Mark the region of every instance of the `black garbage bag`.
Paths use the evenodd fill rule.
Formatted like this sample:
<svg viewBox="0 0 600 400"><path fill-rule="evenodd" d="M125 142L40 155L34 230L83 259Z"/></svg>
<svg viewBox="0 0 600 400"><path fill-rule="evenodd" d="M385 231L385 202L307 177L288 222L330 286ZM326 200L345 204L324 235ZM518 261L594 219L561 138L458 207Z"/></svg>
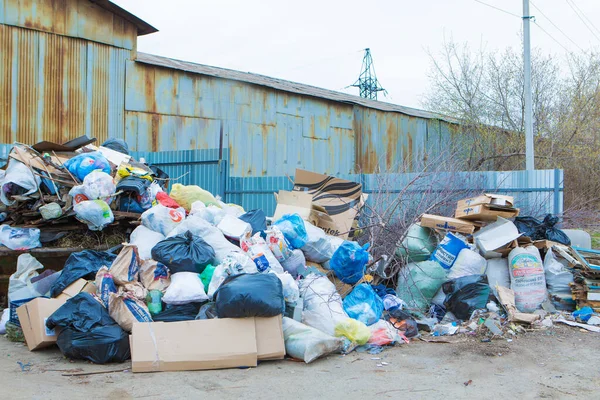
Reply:
<svg viewBox="0 0 600 400"><path fill-rule="evenodd" d="M555 226L559 221L558 217L549 214L544 218L543 222L533 217L517 217L514 222L517 227L518 231L533 240L551 240L566 245L570 245L570 240L567 235Z"/></svg>
<svg viewBox="0 0 600 400"><path fill-rule="evenodd" d="M87 280L91 280L95 279L96 274L102 266L110 267L112 263L116 258L116 255L104 251L84 250L84 251L73 253L69 256L63 268L61 275L53 285L50 292L52 297L57 297L67 287L78 279L82 278Z"/></svg>
<svg viewBox="0 0 600 400"><path fill-rule="evenodd" d="M215 299L217 315L220 318L270 317L283 314L285 307L282 284L279 278L274 274L269 273L265 274L256 273L254 274L244 274L228 277L215 293Z"/></svg>
<svg viewBox="0 0 600 400"><path fill-rule="evenodd" d="M415 337L419 334L418 325L412 316L408 313L397 308L393 308L384 312L384 319L389 322L397 329L403 332L406 337L409 338Z"/></svg>
<svg viewBox="0 0 600 400"><path fill-rule="evenodd" d="M188 303L180 305L169 305L161 312L153 316L153 321L158 322L158 321L167 322L173 322L190 320L194 320L198 313L200 308L203 303Z"/></svg>
<svg viewBox="0 0 600 400"><path fill-rule="evenodd" d="M124 154L129 155L129 149L127 143L122 139L114 138L110 138L103 143L102 146L110 149Z"/></svg>
<svg viewBox="0 0 600 400"><path fill-rule="evenodd" d="M486 275L470 275L447 281L442 286L444 293L447 293L444 303L447 311L453 313L459 320L468 320L476 309L484 309L486 307L490 293L490 289Z"/></svg>
<svg viewBox="0 0 600 400"><path fill-rule="evenodd" d="M238 217L239 219L250 224L252 229L253 234L260 231L266 231L267 227L266 215L262 209L256 209L247 212Z"/></svg>
<svg viewBox="0 0 600 400"><path fill-rule="evenodd" d="M202 273L208 264L214 264L215 254L213 248L198 236L193 235L189 230L182 234L167 238L157 243L152 249L151 253L154 260L162 263L168 267L171 274L182 272L189 272Z"/></svg>
<svg viewBox="0 0 600 400"><path fill-rule="evenodd" d="M83 292L70 299L47 319L46 325L49 329L60 328L57 338L57 344L62 353L67 357L77 359L83 359L100 364L111 362L122 362L130 358L129 335L112 319L104 306L90 294Z"/></svg>

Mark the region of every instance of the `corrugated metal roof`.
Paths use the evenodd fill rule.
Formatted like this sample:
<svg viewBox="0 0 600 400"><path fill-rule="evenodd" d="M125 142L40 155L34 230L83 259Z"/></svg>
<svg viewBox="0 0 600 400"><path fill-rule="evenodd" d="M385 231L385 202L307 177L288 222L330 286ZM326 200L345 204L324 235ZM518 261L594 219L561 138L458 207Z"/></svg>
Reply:
<svg viewBox="0 0 600 400"><path fill-rule="evenodd" d="M226 79L239 81L272 88L277 90L321 98L333 101L353 104L384 111L401 113L406 115L428 119L437 119L452 123L458 123L454 119L434 113L408 107L361 98L361 97L308 85L252 73L233 70L173 59L156 55L138 52L137 62L194 73Z"/></svg>
<svg viewBox="0 0 600 400"><path fill-rule="evenodd" d="M137 29L138 36L141 36L159 31L156 28L134 15L110 1L106 0L87 0L111 12L116 15L117 15L133 24Z"/></svg>

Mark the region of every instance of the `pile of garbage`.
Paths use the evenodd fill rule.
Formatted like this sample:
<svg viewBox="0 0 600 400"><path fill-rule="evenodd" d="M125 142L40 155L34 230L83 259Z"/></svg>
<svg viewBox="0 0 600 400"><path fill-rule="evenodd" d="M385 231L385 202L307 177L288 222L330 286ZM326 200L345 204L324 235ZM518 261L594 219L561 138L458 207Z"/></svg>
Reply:
<svg viewBox="0 0 600 400"><path fill-rule="evenodd" d="M2 200L10 201L12 230L20 223L47 227L73 215L90 229L103 229L120 215L129 219L127 242L111 250L85 249L71 254L60 272L49 271L30 254L21 254L9 283L9 307L3 313L0 327L11 341L25 341L30 351L56 344L65 356L99 363L132 361L132 372L173 371L256 366L259 361L283 359L286 355L309 363L328 354L356 351L380 352L387 346L400 345L422 335L439 335L519 332L519 324L547 326L546 315L552 315L554 307L565 311L576 304L568 299L573 275L550 240L569 240L548 221L505 219L519 215L511 197L488 195L459 202L455 219L424 214L399 246L396 257L409 262L400 271L396 290L374 281L375 264L368 246L351 239L354 224L366 199L359 184L298 169L292 191L279 191L273 218L260 209L246 211L238 205L228 204L196 185L168 185L166 173L126 157L126 149L104 151L109 142L95 150L87 144L64 159L23 146L15 146L3 181ZM19 239L21 250L38 243ZM14 216L20 206L31 214ZM34 214L42 216L33 221L24 219ZM7 235L6 242L22 235ZM544 238L531 240L538 231Z"/></svg>

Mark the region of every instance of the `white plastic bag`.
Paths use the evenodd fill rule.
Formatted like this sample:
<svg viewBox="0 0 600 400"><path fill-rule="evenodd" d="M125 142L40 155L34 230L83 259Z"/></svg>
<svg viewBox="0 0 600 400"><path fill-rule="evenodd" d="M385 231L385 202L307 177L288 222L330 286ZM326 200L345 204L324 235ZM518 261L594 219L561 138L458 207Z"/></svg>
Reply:
<svg viewBox="0 0 600 400"><path fill-rule="evenodd" d="M305 325L290 318L283 317L283 326L286 354L303 361L308 364L318 358L331 353L342 351L344 340L341 338L337 338L326 334L318 330Z"/></svg>
<svg viewBox="0 0 600 400"><path fill-rule="evenodd" d="M307 243L301 248L307 260L318 263L322 263L330 259L335 251L334 249L334 245L327 234L322 229L311 224L305 221L304 223L308 238Z"/></svg>
<svg viewBox="0 0 600 400"><path fill-rule="evenodd" d="M8 298L9 303L16 300L41 296L32 286L31 278L38 276L40 274L36 271L45 268L37 259L30 254L26 253L18 256L17 261L17 267L16 272L9 277ZM20 293L19 298L13 297L16 292ZM20 291L25 288L29 288L29 291Z"/></svg>
<svg viewBox="0 0 600 400"><path fill-rule="evenodd" d="M4 177L1 182L0 187L0 200L7 206L13 205L16 201L7 197L7 193L10 193L9 186L11 183L19 186L25 189L27 191L20 195L25 196L32 194L37 191L41 181L41 179L33 174L29 167L19 161L9 157L8 164Z"/></svg>
<svg viewBox="0 0 600 400"><path fill-rule="evenodd" d="M486 259L477 253L469 249L461 250L456 259L449 272L448 279L455 279L470 275L480 275L485 273L486 265L487 267Z"/></svg>
<svg viewBox="0 0 600 400"><path fill-rule="evenodd" d="M154 231L142 225L141 225L134 229L130 236L130 244L137 246L138 250L139 257L144 260L152 259L151 251L154 246L159 242L165 239L165 236L160 233Z"/></svg>
<svg viewBox="0 0 600 400"><path fill-rule="evenodd" d="M163 298L162 301L167 304L178 305L194 302L202 302L208 300L208 297L205 292L203 284L197 273L189 272L179 272L171 275L171 283L167 289Z"/></svg>
<svg viewBox="0 0 600 400"><path fill-rule="evenodd" d="M283 273L284 271L282 266L277 260L265 241L260 235L260 232L251 237L243 238L241 242L241 248L255 263L259 272L265 272L270 270L276 273Z"/></svg>
<svg viewBox="0 0 600 400"><path fill-rule="evenodd" d="M9 320L10 314L10 310L11 309L7 308L3 310L0 320L0 335L2 335L6 333L6 324Z"/></svg>
<svg viewBox="0 0 600 400"><path fill-rule="evenodd" d="M223 262L216 267L208 287L208 296L212 299L216 291L227 277L244 273L257 273L258 271L253 261L246 255L240 252L231 252L224 258Z"/></svg>
<svg viewBox="0 0 600 400"><path fill-rule="evenodd" d="M196 214L194 214L180 224L167 235L167 237L171 237L189 231L194 235L201 237L202 239L212 247L215 253L215 261L218 263L222 263L226 256L232 252L241 252L240 248L228 241L220 230Z"/></svg>
<svg viewBox="0 0 600 400"><path fill-rule="evenodd" d="M12 250L27 250L38 247L41 247L40 236L40 230L36 228L14 228L4 224L0 226L0 244Z"/></svg>
<svg viewBox="0 0 600 400"><path fill-rule="evenodd" d="M529 246L525 248L519 247L512 250L509 255L509 262L511 282L511 287L515 294L515 301L517 309L522 312L532 312L540 307L547 297L546 285L543 266L539 251L535 246Z"/></svg>
<svg viewBox="0 0 600 400"><path fill-rule="evenodd" d="M290 274L286 272L282 273L276 274L282 283L283 289L283 293L285 301L292 304L296 303L300 297L298 284Z"/></svg>
<svg viewBox="0 0 600 400"><path fill-rule="evenodd" d="M174 231L176 227L185 221L185 210L182 208L176 209L172 209L159 204L145 211L141 216L142 224L146 227L165 236L169 236L170 232Z"/></svg>
<svg viewBox="0 0 600 400"><path fill-rule="evenodd" d="M193 215L197 216L203 219L211 224L215 226L219 224L226 214L225 211L220 208L213 205L208 205L210 206L202 208L198 206Z"/></svg>
<svg viewBox="0 0 600 400"><path fill-rule="evenodd" d="M564 267L563 264L558 261L554 255L553 250L549 248L544 259L544 263L545 277L548 290L551 294L571 294L571 289L569 284L573 282L573 274Z"/></svg>
<svg viewBox="0 0 600 400"><path fill-rule="evenodd" d="M298 269L306 266L306 261L303 251L296 249L291 252L291 254L286 260L281 263L282 266L285 271L290 273L292 277L296 278L298 275Z"/></svg>
<svg viewBox="0 0 600 400"><path fill-rule="evenodd" d="M306 278L300 281L299 286L300 294L304 302L304 310L302 314L302 322L319 330L329 335L334 336L336 325L349 317L344 310L341 296L337 292L334 284L325 275L309 274Z"/></svg>
<svg viewBox="0 0 600 400"><path fill-rule="evenodd" d="M253 232L250 224L230 215L225 215L225 217L221 220L217 226L220 231L227 237L234 240L239 240L247 234Z"/></svg>
<svg viewBox="0 0 600 400"><path fill-rule="evenodd" d="M112 196L116 191L116 187L111 176L105 172L99 170L95 170L88 174L84 179L82 185L79 185L72 188L69 193L73 198L75 204L79 203L86 200L102 200L110 205L114 197Z"/></svg>
<svg viewBox="0 0 600 400"><path fill-rule="evenodd" d="M73 209L78 220L88 225L88 229L95 231L101 230L106 226L114 221L114 216L108 204L102 200L91 200L87 201L83 201L74 205Z"/></svg>
<svg viewBox="0 0 600 400"><path fill-rule="evenodd" d="M193 215L198 213L202 210L206 208L205 204L201 201L196 201L192 203L189 215Z"/></svg>
<svg viewBox="0 0 600 400"><path fill-rule="evenodd" d="M488 283L493 293L498 297L498 295L496 287L498 286L508 288L510 287L510 273L507 258L496 258L487 260L487 265L486 274L488 279Z"/></svg>

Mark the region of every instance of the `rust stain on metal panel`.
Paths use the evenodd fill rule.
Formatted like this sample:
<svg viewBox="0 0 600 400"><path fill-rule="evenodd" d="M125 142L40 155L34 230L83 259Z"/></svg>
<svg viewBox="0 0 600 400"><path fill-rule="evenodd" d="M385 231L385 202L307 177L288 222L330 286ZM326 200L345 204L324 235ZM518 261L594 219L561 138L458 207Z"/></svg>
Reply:
<svg viewBox="0 0 600 400"><path fill-rule="evenodd" d="M18 40L19 45L17 59L18 70L16 91L11 95L16 97L17 125L17 139L26 143L35 143L35 128L37 117L38 104L37 99L38 77L37 60L34 56L37 52L38 42L36 32L22 29L20 33Z"/></svg>
<svg viewBox="0 0 600 400"><path fill-rule="evenodd" d="M160 115L156 114L152 114L151 133L151 147L152 151L166 150L168 149L160 149L159 137Z"/></svg>
<svg viewBox="0 0 600 400"><path fill-rule="evenodd" d="M91 97L91 136L97 138L100 144L108 138L108 132L109 88L110 82L109 78L110 52L110 48L101 45L91 44L88 45L92 47L90 52L94 54L94 58L92 68L92 76L87 79L92 79L92 91L88 94L88 98Z"/></svg>
<svg viewBox="0 0 600 400"><path fill-rule="evenodd" d="M10 29L5 25L0 24L0 112L0 140L4 143L11 143L11 109L12 87L12 69L13 43Z"/></svg>

